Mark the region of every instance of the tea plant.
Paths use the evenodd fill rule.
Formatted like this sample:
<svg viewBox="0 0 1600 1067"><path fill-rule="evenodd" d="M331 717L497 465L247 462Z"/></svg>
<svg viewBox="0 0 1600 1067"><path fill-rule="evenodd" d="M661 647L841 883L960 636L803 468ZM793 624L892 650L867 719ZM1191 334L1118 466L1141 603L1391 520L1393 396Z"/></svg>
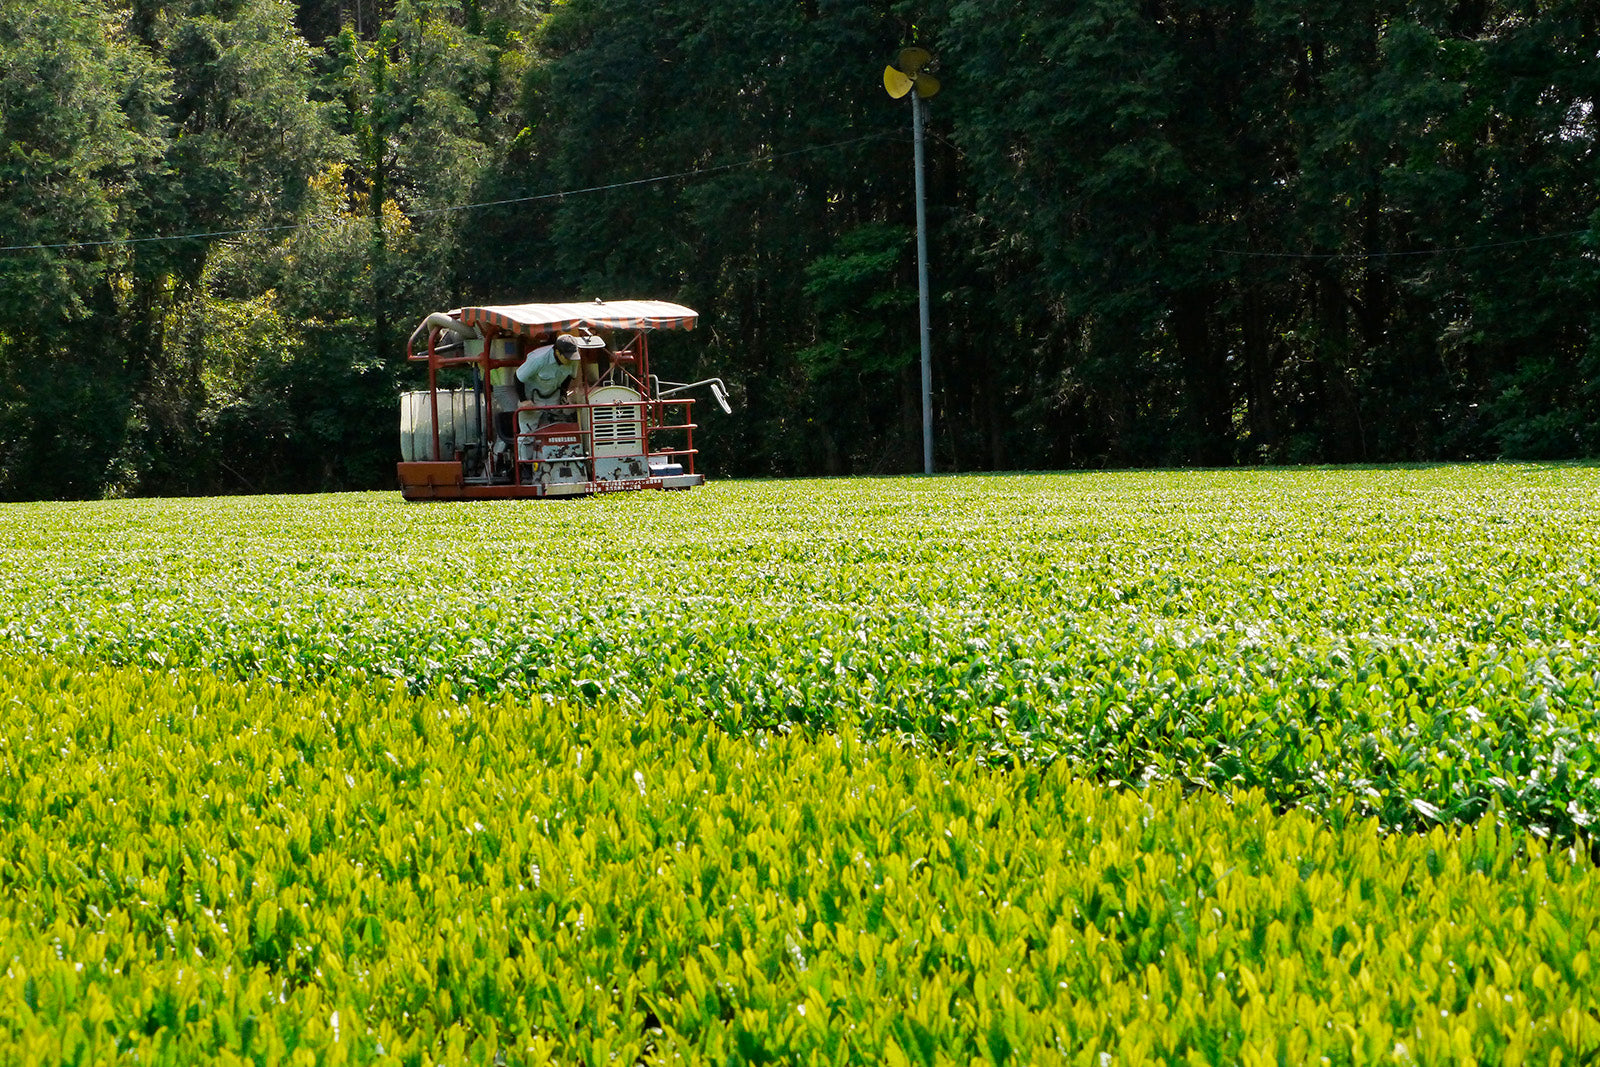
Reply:
<svg viewBox="0 0 1600 1067"><path fill-rule="evenodd" d="M13 1063L874 1063L1395 1062L1583 1062L1600 1051L1600 883L1586 855L1529 841L1495 821L1400 835L1347 811L1276 813L1261 792L1188 796L1174 783L1111 791L1070 775L1066 761L998 770L971 759L913 755L848 723L836 734L707 732L663 704L550 706L535 698L408 695L401 687L295 688L133 668L76 669L13 658L0 683L0 1062Z"/></svg>
<svg viewBox="0 0 1600 1067"><path fill-rule="evenodd" d="M1600 809L1595 690L1600 677L1597 476L1594 468L1493 466L1419 469L1198 472L712 484L688 494L634 494L581 501L406 505L393 494L18 506L0 509L0 644L83 662L198 669L336 691L399 679L415 693L504 694L635 710L660 703L680 717L734 731L850 726L913 750L969 752L1000 765L1061 763L1102 782L1261 790L1275 804L1354 809L1407 828L1495 815L1562 841L1584 833Z"/></svg>

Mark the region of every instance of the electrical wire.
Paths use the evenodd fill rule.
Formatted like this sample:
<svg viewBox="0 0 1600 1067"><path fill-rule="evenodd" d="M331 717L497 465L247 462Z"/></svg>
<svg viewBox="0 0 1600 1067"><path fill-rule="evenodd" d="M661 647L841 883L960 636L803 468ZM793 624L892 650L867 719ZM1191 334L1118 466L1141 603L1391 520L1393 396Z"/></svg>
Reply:
<svg viewBox="0 0 1600 1067"><path fill-rule="evenodd" d="M1303 260L1365 260L1460 254L1569 238L1593 232L1588 228L1530 237L1449 248L1437 248L1407 251L1391 251L1323 253L1265 252L1220 248L1210 249L1215 253L1240 257Z"/></svg>
<svg viewBox="0 0 1600 1067"><path fill-rule="evenodd" d="M1268 252L1213 247L1208 250L1217 254L1253 258L1296 260L1366 260L1451 255L1557 240L1588 234L1595 231L1587 228L1530 237L1448 248L1396 251L1314 253L1292 252ZM939 141L958 153L962 152L961 146L931 129L925 134L931 139Z"/></svg>
<svg viewBox="0 0 1600 1067"><path fill-rule="evenodd" d="M751 160L731 163L565 191L533 195L444 208L418 210L411 213L412 217L416 217L547 200L700 176L732 170L804 154L847 146L868 141L893 137L892 133L880 132L842 141L771 154Z"/></svg>
<svg viewBox="0 0 1600 1067"><path fill-rule="evenodd" d="M746 160L586 187L524 196L411 211L407 217L418 218L551 200L704 176L876 140L903 139L902 131L882 131L830 143L777 152ZM1248 258L1327 261L1332 260L1370 260L1459 254L1569 238L1593 232L1587 228L1531 237L1464 246L1404 251L1306 253L1302 252L1270 252L1212 247L1213 253ZM37 251L117 246L208 239L297 231L317 225L314 221L288 224L102 240L0 246L0 252Z"/></svg>
<svg viewBox="0 0 1600 1067"><path fill-rule="evenodd" d="M757 165L797 156L896 136L885 131L825 144L766 154L752 159L588 187L489 201L418 210L408 213L411 218L458 213L488 208L550 200L703 176ZM303 222L291 224L105 240L0 246L0 252L34 251L102 247L216 238L292 231L310 228L318 223Z"/></svg>

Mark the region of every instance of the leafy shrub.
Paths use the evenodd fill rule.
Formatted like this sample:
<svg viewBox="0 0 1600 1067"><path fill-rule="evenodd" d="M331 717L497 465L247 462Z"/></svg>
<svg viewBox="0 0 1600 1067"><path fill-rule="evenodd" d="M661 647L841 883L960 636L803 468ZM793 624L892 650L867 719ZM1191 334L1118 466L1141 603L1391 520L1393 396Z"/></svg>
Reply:
<svg viewBox="0 0 1600 1067"><path fill-rule="evenodd" d="M1586 833L1600 806L1595 687L1600 678L1600 586L1596 586L1596 475L1592 468L1468 467L1414 470L1221 472L715 484L694 492L585 500L415 506L381 495L17 506L0 510L0 643L86 662L203 669L337 691L398 679L415 693L502 694L638 709L655 704L737 734L799 724L893 738L905 747L970 753L997 764L1062 762L1097 781L1263 792L1275 805L1354 810L1411 829L1495 815L1561 841Z"/></svg>
<svg viewBox="0 0 1600 1067"><path fill-rule="evenodd" d="M1185 797L1176 783L1116 792L1071 776L1065 764L995 769L970 759L909 758L888 739L802 730L740 737L699 729L662 704L551 706L536 699L416 696L394 689L306 690L131 668L81 672L46 662L10 660L0 678L0 955L0 1059L9 1062L523 1062L1066 1063L1169 1062L1580 1061L1600 1048L1600 893L1588 858L1525 841L1495 821L1401 836L1347 812L1276 814L1261 792Z"/></svg>

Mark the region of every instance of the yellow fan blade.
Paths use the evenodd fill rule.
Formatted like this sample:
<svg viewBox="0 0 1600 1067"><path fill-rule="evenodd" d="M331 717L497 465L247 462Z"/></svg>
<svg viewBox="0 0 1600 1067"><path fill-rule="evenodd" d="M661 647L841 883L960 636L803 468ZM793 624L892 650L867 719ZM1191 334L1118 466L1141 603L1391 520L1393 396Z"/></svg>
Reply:
<svg viewBox="0 0 1600 1067"><path fill-rule="evenodd" d="M920 47L912 46L901 49L897 54L895 64L900 70L913 77L932 61L931 53Z"/></svg>
<svg viewBox="0 0 1600 1067"><path fill-rule="evenodd" d="M914 84L913 79L892 66L886 66L884 73L884 85L886 90L892 98L898 99L905 96L912 88Z"/></svg>
<svg viewBox="0 0 1600 1067"><path fill-rule="evenodd" d="M918 96L924 99L930 98L937 94L942 86L939 80L930 74L920 73L915 77L915 86Z"/></svg>

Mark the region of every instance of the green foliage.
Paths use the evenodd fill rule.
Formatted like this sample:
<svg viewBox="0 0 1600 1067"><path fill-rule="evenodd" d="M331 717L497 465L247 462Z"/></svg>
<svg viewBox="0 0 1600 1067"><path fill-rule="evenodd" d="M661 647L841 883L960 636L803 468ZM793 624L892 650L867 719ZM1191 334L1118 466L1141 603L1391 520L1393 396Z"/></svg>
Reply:
<svg viewBox="0 0 1600 1067"><path fill-rule="evenodd" d="M344 197L345 169L334 166L312 182L317 224L294 232L279 243L249 238L215 250L192 305L177 310L177 348L200 353L201 373L207 374L205 403L195 406L190 468L216 484L259 492L316 484L327 488L380 481L392 471L394 439L388 415L398 388L400 366L374 357L374 325L368 316L376 283L368 260L374 224L361 204L347 208ZM383 218L386 248L402 258L415 253L419 238L391 203Z"/></svg>
<svg viewBox="0 0 1600 1067"><path fill-rule="evenodd" d="M250 0L237 4L196 4L178 10L164 9L151 28L178 80L171 113L184 134L176 163L182 179L194 187L189 210L194 217L248 218L261 222L282 222L295 218L311 179L328 155L344 148L329 136L327 104L307 98L314 54L291 27L292 5L285 0Z"/></svg>
<svg viewBox="0 0 1600 1067"><path fill-rule="evenodd" d="M163 72L143 49L127 40L101 5L64 0L0 5L0 244L65 246L0 252L0 498L97 495L123 484L116 473L128 438L130 381L115 317L118 274L130 261L127 249L111 244L133 229L158 174L167 130L158 112L169 90Z"/></svg>
<svg viewBox="0 0 1600 1067"><path fill-rule="evenodd" d="M164 146L164 127L156 113L168 89L161 71L144 51L123 36L101 5L65 0L43 0L39 3L8 3L0 8L0 230L6 245L94 243L124 237ZM88 318L107 267L126 257L119 249L69 247L0 254L0 319L14 344L33 340L50 329Z"/></svg>
<svg viewBox="0 0 1600 1067"><path fill-rule="evenodd" d="M402 3L390 9L375 41L336 36L321 76L284 0L183 4L143 0L125 20L54 1L32 12L6 10L5 159L14 179L0 195L0 229L17 241L113 240L128 233L210 233L213 239L0 254L0 318L9 343L0 355L0 496L97 496L109 492L316 488L380 484L393 476L392 411L398 376L395 323L455 301L458 218L428 211L466 201L500 134L512 85L523 69L522 47L503 10L443 2Z"/></svg>
<svg viewBox="0 0 1600 1067"><path fill-rule="evenodd" d="M795 353L816 407L812 423L827 452L829 473L884 472L905 466L897 454L912 444L909 435L863 433L862 427L894 428L910 396L900 387L918 358L914 334L904 327L916 321L917 292L909 269L913 234L902 226L879 223L863 225L840 236L836 251L819 257L806 269L804 293L815 309L815 341Z"/></svg>
<svg viewBox="0 0 1600 1067"><path fill-rule="evenodd" d="M947 95L955 136L968 156L981 211L1033 269L1003 278L1001 309L1059 340L1045 384L1056 384L1045 417L1084 417L1063 427L1077 451L1119 462L1222 463L1251 459L1398 459L1507 453L1573 457L1594 449L1580 426L1592 419L1592 398L1534 381L1546 365L1557 383L1585 383L1595 320L1586 300L1594 269L1575 237L1596 209L1592 57L1599 27L1574 4L1539 11L1499 3L1427 7L1368 3L1219 5L1102 0L1055 9L950 1L938 32L948 83L972 89Z"/></svg>
<svg viewBox="0 0 1600 1067"><path fill-rule="evenodd" d="M905 333L894 329L892 324L917 303L915 290L906 286L903 268L912 236L903 226L871 223L840 236L838 251L818 258L806 269L805 295L815 303L819 318L817 343L797 353L808 374L820 382L854 370L868 381L905 368L916 356L894 342Z"/></svg>
<svg viewBox="0 0 1600 1067"><path fill-rule="evenodd" d="M879 91L879 65L913 37L936 52L945 89L929 106L928 173L937 462L944 469L1583 456L1597 448L1596 312L1600 26L1583 2L1415 4L1089 0L1067 5L932 0L928 5L722 0L398 0L342 7L322 0L138 0L127 10L51 0L0 12L0 232L12 243L114 242L0 253L0 496L378 486L395 450L380 444L406 329L428 312L466 304L626 295L673 297L702 310L707 328L676 364L687 379L720 375L734 386L738 418L708 417L697 436L711 470L739 474L876 473L918 468L920 424L909 257L911 165L906 106ZM291 425L282 448L216 458L208 436L217 371L200 365L260 341L205 334L248 328L249 315L186 322L220 298L318 320L280 376L229 382L255 417L339 396ZM92 413L60 403L62 377L115 382L115 399ZM322 270L298 278L287 267L320 240ZM249 279L226 262L243 250L264 260ZM119 246L129 235L212 234Z"/></svg>
<svg viewBox="0 0 1600 1067"><path fill-rule="evenodd" d="M907 377L890 374L889 405L841 409L839 395L882 391L883 373L850 362L838 374L814 375L812 346L839 341L840 311L807 292L807 270L835 256L851 256L848 233L902 229L909 216L909 156L892 144L906 117L871 81L905 27L886 5L772 3L750 0L703 3L584 0L553 6L532 42L540 60L528 69L520 105L524 134L499 175L497 198L609 186L666 174L706 170L695 179L635 185L484 213L483 248L465 276L475 291L523 298L637 292L671 295L706 314L707 340L685 363L685 379L718 374L737 384L740 420L708 419L696 442L728 472L797 472L898 469L904 441L914 440L916 412L897 402ZM892 338L880 355L895 359L915 343L916 318L886 307L873 312L855 302L848 310ZM904 269L874 282L882 293L905 289Z"/></svg>
<svg viewBox="0 0 1600 1067"><path fill-rule="evenodd" d="M13 1062L587 1062L901 1063L1179 1061L1209 1062L1581 1061L1599 1049L1600 892L1589 860L1524 842L1493 822L1393 836L1369 820L1276 813L1259 792L1185 798L1175 784L1138 793L1101 790L1057 767L1002 769L913 755L855 734L770 733L739 738L699 729L663 705L570 707L527 700L408 696L397 689L336 692L223 682L200 671L79 670L13 657L0 674L0 954L0 1057Z"/></svg>
<svg viewBox="0 0 1600 1067"><path fill-rule="evenodd" d="M1353 811L1404 828L1493 817L1559 840L1583 838L1600 810L1595 681L1600 669L1593 470L1497 467L1406 471L995 477L969 480L711 484L690 494L416 507L391 496L118 504L0 512L0 637L11 647L93 662L208 671L339 690L395 680L417 693L508 694L556 703L670 707L676 716L737 734L802 725L892 739L912 751L957 751L997 765L1060 763L1098 781L1222 791L1259 788L1276 805Z"/></svg>

